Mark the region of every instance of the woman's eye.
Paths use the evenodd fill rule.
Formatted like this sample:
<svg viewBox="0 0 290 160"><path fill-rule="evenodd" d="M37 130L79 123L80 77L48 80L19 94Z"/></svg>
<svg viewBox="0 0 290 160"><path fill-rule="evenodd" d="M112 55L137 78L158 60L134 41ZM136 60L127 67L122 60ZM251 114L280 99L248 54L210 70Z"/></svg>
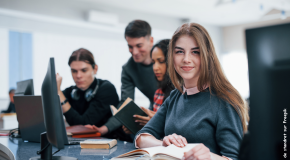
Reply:
<svg viewBox="0 0 290 160"><path fill-rule="evenodd" d="M201 54L200 53L199 51L193 51L193 53L197 54Z"/></svg>
<svg viewBox="0 0 290 160"><path fill-rule="evenodd" d="M176 53L183 53L183 51L176 51Z"/></svg>

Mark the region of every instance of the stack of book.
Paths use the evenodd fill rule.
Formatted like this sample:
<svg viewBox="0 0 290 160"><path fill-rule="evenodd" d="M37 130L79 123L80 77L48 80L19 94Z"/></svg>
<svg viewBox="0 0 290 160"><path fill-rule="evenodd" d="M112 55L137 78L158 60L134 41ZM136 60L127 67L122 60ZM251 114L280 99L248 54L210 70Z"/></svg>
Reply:
<svg viewBox="0 0 290 160"><path fill-rule="evenodd" d="M76 126L72 126L66 127L67 134L68 136L72 136L74 138L83 138L96 137L100 137L101 135L101 133L94 129L88 128L82 125L74 125Z"/></svg>

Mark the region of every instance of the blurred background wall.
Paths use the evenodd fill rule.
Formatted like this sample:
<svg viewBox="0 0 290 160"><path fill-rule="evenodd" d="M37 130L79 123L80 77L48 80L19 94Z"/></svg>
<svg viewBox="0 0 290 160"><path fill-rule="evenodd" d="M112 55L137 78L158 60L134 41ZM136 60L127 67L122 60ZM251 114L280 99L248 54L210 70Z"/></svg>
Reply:
<svg viewBox="0 0 290 160"><path fill-rule="evenodd" d="M47 69L49 57L55 57L56 71L63 77L62 90L74 84L68 64L68 59L72 52L81 47L88 49L94 54L99 70L95 77L108 80L114 84L120 97L122 65L126 63L130 56L124 34L124 29L129 22L135 19L141 19L147 21L153 29L152 34L155 43L161 39L170 38L175 30L182 24L188 22L194 22L202 24L208 31L212 38L219 58L225 73L230 81L238 90L244 98L249 98L249 88L247 62L244 29L265 26L290 22L290 0L284 0L190 0L57 0L24 0L0 0L0 109L7 108L9 101L8 92L10 88L16 88L17 81L33 78L35 95L40 95L41 85ZM150 101L136 88L136 103L141 106L148 107Z"/></svg>

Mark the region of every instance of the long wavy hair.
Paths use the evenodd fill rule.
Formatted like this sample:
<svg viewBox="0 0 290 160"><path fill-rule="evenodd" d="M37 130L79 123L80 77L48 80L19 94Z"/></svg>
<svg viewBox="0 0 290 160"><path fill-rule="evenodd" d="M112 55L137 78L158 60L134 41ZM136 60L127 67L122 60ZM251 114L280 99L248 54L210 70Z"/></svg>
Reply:
<svg viewBox="0 0 290 160"><path fill-rule="evenodd" d="M168 60L167 62L168 47L170 40L171 39L164 39L162 40L161 40L153 46L150 52L150 56L152 59L152 53L154 49L154 48L158 47L157 48L161 49L163 54L165 58L166 68L166 73L162 81L158 81L158 85L160 89L161 89L164 94L164 97L163 102L170 94L170 93L174 88L173 84L171 82L168 72Z"/></svg>
<svg viewBox="0 0 290 160"><path fill-rule="evenodd" d="M199 46L200 50L200 58L201 60L200 73L197 85L199 91L203 91L205 86L209 85L209 90L212 95L212 91L220 98L231 104L239 115L242 122L244 132L248 131L247 130L247 122L249 121L248 106L240 95L238 91L233 87L224 74L217 56L215 50L213 43L208 33L204 27L196 23L188 23L184 24L175 31L169 44L168 59L168 69L170 78L174 86L182 93L182 88L181 88L184 84L182 77L177 73L174 67L174 49L176 42L181 36L186 35L193 37L196 41Z"/></svg>

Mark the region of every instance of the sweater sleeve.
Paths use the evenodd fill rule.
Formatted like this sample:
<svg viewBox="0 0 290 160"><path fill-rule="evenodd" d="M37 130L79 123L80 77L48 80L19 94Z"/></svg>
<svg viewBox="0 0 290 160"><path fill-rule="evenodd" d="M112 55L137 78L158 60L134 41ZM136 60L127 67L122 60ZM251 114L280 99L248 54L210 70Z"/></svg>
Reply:
<svg viewBox="0 0 290 160"><path fill-rule="evenodd" d="M169 105L169 100L170 98L168 97L165 102L164 102L160 108L148 123L136 134L134 141L134 143L139 134L144 133L148 133L155 137L157 139L163 139L164 135L165 135L164 130L166 117L168 105Z"/></svg>
<svg viewBox="0 0 290 160"><path fill-rule="evenodd" d="M238 159L239 148L242 141L243 134L243 130L242 123L238 114L233 107L229 104L225 102L222 102L219 108L217 119L216 137L217 143L220 149L220 154L229 158L233 158L231 159L236 160Z"/></svg>
<svg viewBox="0 0 290 160"><path fill-rule="evenodd" d="M95 97L90 101L88 109L81 115L75 109L71 108L65 113L64 114L68 123L71 125L80 125L78 124L84 125L89 124L93 125L97 123L103 119L110 111L110 106L114 101L118 101L118 96L115 88L111 83L107 83L100 87Z"/></svg>
<svg viewBox="0 0 290 160"><path fill-rule="evenodd" d="M129 96L132 100L134 100L135 86L134 82L133 81L127 72L124 66L122 71L121 78L121 84L122 82L121 89L121 100L118 106L117 105L118 109Z"/></svg>

